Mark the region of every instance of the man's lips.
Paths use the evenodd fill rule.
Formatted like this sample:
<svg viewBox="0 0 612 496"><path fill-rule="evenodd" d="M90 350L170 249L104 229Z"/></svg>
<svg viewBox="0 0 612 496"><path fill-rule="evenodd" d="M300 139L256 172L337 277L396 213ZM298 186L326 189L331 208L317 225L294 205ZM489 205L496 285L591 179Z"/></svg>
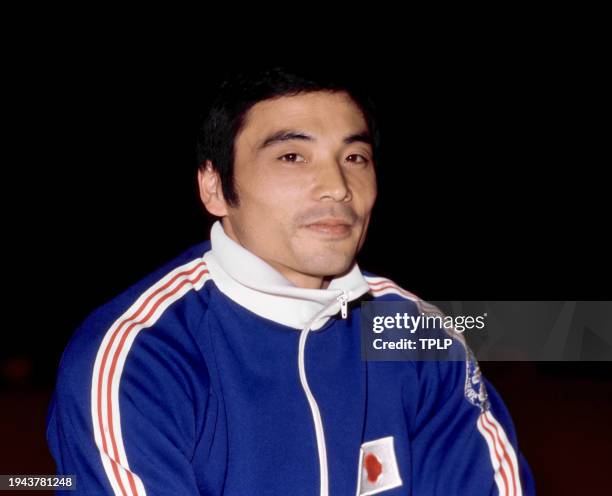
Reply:
<svg viewBox="0 0 612 496"><path fill-rule="evenodd" d="M352 227L350 223L344 220L332 219L323 219L306 225L305 227L312 231L329 236L338 237L347 236L350 232Z"/></svg>

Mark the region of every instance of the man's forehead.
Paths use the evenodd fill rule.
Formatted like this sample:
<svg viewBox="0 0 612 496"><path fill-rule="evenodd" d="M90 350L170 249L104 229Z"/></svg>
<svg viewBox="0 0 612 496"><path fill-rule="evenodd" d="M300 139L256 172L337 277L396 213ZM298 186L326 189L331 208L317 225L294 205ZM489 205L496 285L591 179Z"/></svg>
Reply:
<svg viewBox="0 0 612 496"><path fill-rule="evenodd" d="M328 138L335 137L341 139L354 134L367 134L367 127L365 119L360 109L346 92L314 92L292 96L284 96L259 102L252 107L246 115L245 124L241 132L251 145L258 148L267 145L266 141L278 141L278 137L283 135L288 136L287 130L310 137L314 140L319 136Z"/></svg>

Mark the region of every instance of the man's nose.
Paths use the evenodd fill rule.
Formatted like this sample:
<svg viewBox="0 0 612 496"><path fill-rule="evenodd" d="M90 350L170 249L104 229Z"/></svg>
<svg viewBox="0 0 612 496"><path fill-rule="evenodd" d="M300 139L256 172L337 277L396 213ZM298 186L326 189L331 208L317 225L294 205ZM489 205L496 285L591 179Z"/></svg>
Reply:
<svg viewBox="0 0 612 496"><path fill-rule="evenodd" d="M334 160L330 160L319 168L317 178L317 198L321 200L330 199L337 201L350 201L352 195L346 177L345 172L340 164Z"/></svg>

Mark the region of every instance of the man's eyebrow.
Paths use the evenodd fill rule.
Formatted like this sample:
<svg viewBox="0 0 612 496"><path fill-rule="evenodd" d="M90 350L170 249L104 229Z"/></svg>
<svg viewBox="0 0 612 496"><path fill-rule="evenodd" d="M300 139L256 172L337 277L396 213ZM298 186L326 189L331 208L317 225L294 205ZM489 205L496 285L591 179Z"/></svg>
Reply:
<svg viewBox="0 0 612 496"><path fill-rule="evenodd" d="M260 150L271 145L282 142L290 140L297 140L314 141L313 137L307 134L298 131L292 130L284 129L273 133L267 137L258 145L257 150Z"/></svg>
<svg viewBox="0 0 612 496"><path fill-rule="evenodd" d="M315 138L305 133L299 131L287 129L283 129L275 132L264 139L257 147L258 151L269 146L286 141L292 140L315 141ZM362 142L368 144L373 145L373 141L369 132L367 131L361 131L347 136L343 139L343 143L348 144L355 142Z"/></svg>
<svg viewBox="0 0 612 496"><path fill-rule="evenodd" d="M371 135L368 131L361 131L361 132L350 135L344 138L343 142L346 144L350 144L354 142L362 142L368 144L372 146L373 142Z"/></svg>

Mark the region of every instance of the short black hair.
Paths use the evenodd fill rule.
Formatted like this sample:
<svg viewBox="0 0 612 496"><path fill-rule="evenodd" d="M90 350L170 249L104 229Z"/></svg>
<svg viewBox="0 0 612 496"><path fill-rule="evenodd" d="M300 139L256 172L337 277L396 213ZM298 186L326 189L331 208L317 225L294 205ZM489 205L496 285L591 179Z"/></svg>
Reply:
<svg viewBox="0 0 612 496"><path fill-rule="evenodd" d="M284 96L289 96L320 91L346 92L362 111L372 142L374 164L378 164L380 152L380 132L376 116L376 106L372 95L356 81L349 79L347 74L341 74L338 70L327 68L293 68L287 65L273 65L266 67L252 67L238 71L226 71L211 106L201 122L197 137L196 150L198 166L203 168L207 160L211 161L213 168L219 173L224 197L230 206L238 206L239 202L234 180L235 139L244 125L246 114L258 102Z"/></svg>

